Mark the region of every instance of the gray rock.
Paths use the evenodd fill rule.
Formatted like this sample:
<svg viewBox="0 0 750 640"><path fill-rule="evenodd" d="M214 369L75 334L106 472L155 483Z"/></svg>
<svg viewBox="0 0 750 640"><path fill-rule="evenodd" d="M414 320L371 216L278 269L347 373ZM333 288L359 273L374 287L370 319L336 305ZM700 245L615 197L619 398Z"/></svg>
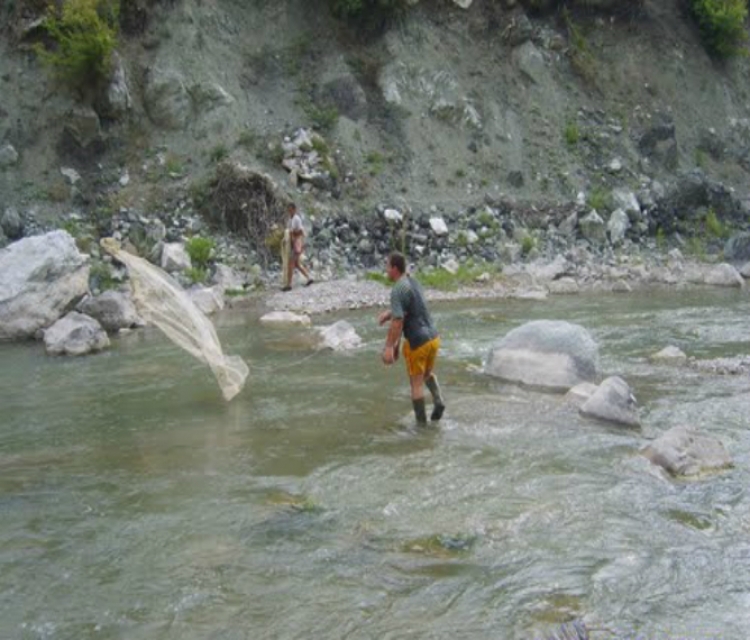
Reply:
<svg viewBox="0 0 750 640"><path fill-rule="evenodd" d="M224 302L223 291L217 286L213 287L194 287L188 290L188 294L198 309L206 315L210 315L216 313L224 308Z"/></svg>
<svg viewBox="0 0 750 640"><path fill-rule="evenodd" d="M693 476L706 472L721 470L732 466L732 461L721 441L712 437L699 434L696 429L688 426L676 426L665 433L651 444L642 449L641 453L654 464L660 466L674 476Z"/></svg>
<svg viewBox="0 0 750 640"><path fill-rule="evenodd" d="M678 364L682 364L687 361L687 357L685 353L677 347L671 345L666 347L657 353L649 357L652 362L658 362Z"/></svg>
<svg viewBox="0 0 750 640"><path fill-rule="evenodd" d="M74 311L69 313L44 331L44 342L47 353L54 355L82 355L110 347L110 341L105 331L97 321L83 314Z"/></svg>
<svg viewBox="0 0 750 640"><path fill-rule="evenodd" d="M4 144L0 149L0 169L8 168L16 165L19 159L19 156L15 148L10 144Z"/></svg>
<svg viewBox="0 0 750 640"><path fill-rule="evenodd" d="M88 291L89 269L88 258L79 252L74 240L67 232L58 230L44 235L25 238L8 246L0 252L0 340L32 338L39 329L47 327L78 302Z"/></svg>
<svg viewBox="0 0 750 640"><path fill-rule="evenodd" d="M750 261L750 233L744 232L732 236L725 244L723 251L724 256L726 260L734 262L743 262Z"/></svg>
<svg viewBox="0 0 750 640"><path fill-rule="evenodd" d="M80 312L98 321L107 332L116 332L122 329L126 329L143 324L129 295L119 291L109 290L96 297L88 297L80 306Z"/></svg>
<svg viewBox="0 0 750 640"><path fill-rule="evenodd" d="M593 243L600 244L606 242L606 229L604 221L598 214L596 210L592 210L590 213L579 221L579 227L584 238Z"/></svg>
<svg viewBox="0 0 750 640"><path fill-rule="evenodd" d="M641 426L637 411L637 404L628 384L620 377L614 376L606 379L602 382L592 396L581 406L580 411L583 415L628 426Z"/></svg>
<svg viewBox="0 0 750 640"><path fill-rule="evenodd" d="M98 115L93 108L79 105L75 107L66 114L64 124L64 129L71 137L74 142L82 149L86 150L94 147L102 142L102 136L100 120Z"/></svg>
<svg viewBox="0 0 750 640"><path fill-rule="evenodd" d="M179 130L185 128L192 117L193 108L190 96L185 86L183 76L175 71L170 69L152 68L147 72L144 85L144 95L145 107L149 117L157 126L167 129Z"/></svg>
<svg viewBox="0 0 750 640"><path fill-rule="evenodd" d="M131 110L132 106L132 99L125 70L122 59L118 53L114 52L112 56L112 71L110 83L107 89L105 102L102 106L102 110L110 117L115 118L121 117Z"/></svg>
<svg viewBox="0 0 750 640"><path fill-rule="evenodd" d="M8 207L0 220L0 227L6 236L11 240L18 240L23 236L24 230L24 224L17 210L13 207Z"/></svg>
<svg viewBox="0 0 750 640"><path fill-rule="evenodd" d="M558 391L565 391L582 382L594 380L597 376L598 362L598 347L586 329L581 326L561 321L540 320L527 323L511 331L490 350L484 369L488 375L515 382Z"/></svg>
<svg viewBox="0 0 750 640"><path fill-rule="evenodd" d="M744 287L744 280L740 273L731 264L723 263L713 267L705 276L705 283L709 285L729 287Z"/></svg>
<svg viewBox="0 0 750 640"><path fill-rule="evenodd" d="M625 240L625 236L630 226L630 220L626 212L622 209L617 208L611 215L607 224L607 229L612 245L617 246L621 244Z"/></svg>
<svg viewBox="0 0 750 640"><path fill-rule="evenodd" d="M164 243L161 254L161 268L170 273L180 271L184 271L192 267L191 259L187 253L185 246L181 243Z"/></svg>

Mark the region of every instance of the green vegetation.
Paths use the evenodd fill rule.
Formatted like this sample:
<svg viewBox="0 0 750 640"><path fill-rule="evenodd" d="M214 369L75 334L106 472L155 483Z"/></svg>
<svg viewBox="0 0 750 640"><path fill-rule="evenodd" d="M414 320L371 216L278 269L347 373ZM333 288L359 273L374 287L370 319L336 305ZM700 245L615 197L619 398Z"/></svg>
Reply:
<svg viewBox="0 0 750 640"><path fill-rule="evenodd" d="M212 162L217 163L223 160L227 157L229 153L227 147L223 143L219 143L212 148L209 154L209 158Z"/></svg>
<svg viewBox="0 0 750 640"><path fill-rule="evenodd" d="M593 189L588 198L587 204L592 208L600 212L606 211L611 208L612 200L612 196L610 191L601 187L597 187Z"/></svg>
<svg viewBox="0 0 750 640"><path fill-rule="evenodd" d="M313 103L310 103L304 106L304 111L312 123L314 128L324 131L329 131L334 128L338 121L339 115L337 108L334 106L320 106Z"/></svg>
<svg viewBox="0 0 750 640"><path fill-rule="evenodd" d="M698 236L692 236L687 240L686 251L690 255L701 261L705 261L707 256L707 251L704 239Z"/></svg>
<svg viewBox="0 0 750 640"><path fill-rule="evenodd" d="M568 122L564 129L564 139L568 145L573 146L577 144L580 138L580 133L576 123L572 122Z"/></svg>
<svg viewBox="0 0 750 640"><path fill-rule="evenodd" d="M253 150L258 143L258 137L255 131L251 129L245 129L239 134L237 144L249 150Z"/></svg>
<svg viewBox="0 0 750 640"><path fill-rule="evenodd" d="M371 281L377 282L387 286L392 286L393 283L389 280L385 274L379 271L377 272L367 272L364 276L366 280Z"/></svg>
<svg viewBox="0 0 750 640"><path fill-rule="evenodd" d="M117 20L119 12L119 0L63 0L61 7L50 6L43 26L55 44L49 51L40 43L34 48L41 61L52 68L57 76L75 89L83 91L90 88L99 86L109 78L112 54L117 44Z"/></svg>
<svg viewBox="0 0 750 640"><path fill-rule="evenodd" d="M425 271L419 273L418 279L424 286L446 291L450 291L455 290L462 286L474 283L478 277L484 273L494 274L497 270L493 265L469 262L459 266L458 271L454 274L443 268L437 268Z"/></svg>
<svg viewBox="0 0 750 640"><path fill-rule="evenodd" d="M583 32L578 25L574 23L566 7L563 11L563 17L567 28L569 41L571 45L569 53L571 66L578 76L588 84L593 84L595 79L596 74L594 57L590 51Z"/></svg>
<svg viewBox="0 0 750 640"><path fill-rule="evenodd" d="M194 268L206 270L208 266L212 251L214 247L214 243L211 239L195 236L188 240L185 247Z"/></svg>
<svg viewBox="0 0 750 640"><path fill-rule="evenodd" d="M656 245L660 250L664 250L667 246L665 230L660 226L656 229L655 239Z"/></svg>
<svg viewBox="0 0 750 640"><path fill-rule="evenodd" d="M386 160L384 155L377 151L374 151L367 154L365 160L369 168L368 172L372 176L377 176L383 171Z"/></svg>
<svg viewBox="0 0 750 640"><path fill-rule="evenodd" d="M192 267L186 270L186 274L193 284L202 284L206 282L208 278L208 273L207 269L200 267Z"/></svg>
<svg viewBox="0 0 750 640"><path fill-rule="evenodd" d="M719 220L715 211L711 207L707 213L704 222L705 230L709 235L719 239L726 239L731 235L730 230Z"/></svg>
<svg viewBox="0 0 750 640"><path fill-rule="evenodd" d="M745 25L748 13L747 0L691 0L690 5L692 13L698 25L705 44L708 50L722 58L728 58L741 52L742 46L747 40Z"/></svg>
<svg viewBox="0 0 750 640"><path fill-rule="evenodd" d="M521 247L522 255L527 256L532 250L536 244L535 240L531 235L527 235L522 238Z"/></svg>

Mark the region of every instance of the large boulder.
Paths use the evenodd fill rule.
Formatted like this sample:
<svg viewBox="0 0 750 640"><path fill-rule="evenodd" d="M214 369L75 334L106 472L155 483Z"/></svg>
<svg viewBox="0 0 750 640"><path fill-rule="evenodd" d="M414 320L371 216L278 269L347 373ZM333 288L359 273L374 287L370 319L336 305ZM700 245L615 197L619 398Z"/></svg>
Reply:
<svg viewBox="0 0 750 640"><path fill-rule="evenodd" d="M727 468L732 465L732 461L722 442L712 437L701 435L694 428L687 426L676 426L666 432L651 444L642 449L641 453L654 464L660 466L674 476L693 476L706 472L715 471Z"/></svg>
<svg viewBox="0 0 750 640"><path fill-rule="evenodd" d="M74 240L67 232L58 230L44 235L25 238L0 251L0 340L32 338L38 330L50 325L78 302L88 292L89 268L88 257L79 252Z"/></svg>
<svg viewBox="0 0 750 640"><path fill-rule="evenodd" d="M562 321L539 320L527 323L511 331L490 350L484 369L487 374L510 381L558 391L565 391L582 382L595 380L598 372L598 347L588 331L581 326Z"/></svg>
<svg viewBox="0 0 750 640"><path fill-rule="evenodd" d="M0 219L0 227L6 236L11 240L17 240L22 238L24 233L24 223L17 211L14 207L8 207L2 215Z"/></svg>
<svg viewBox="0 0 750 640"><path fill-rule="evenodd" d="M183 77L180 73L172 69L152 68L146 72L143 92L145 105L147 113L152 122L163 129L179 130L185 128L192 117L193 109L192 102Z"/></svg>
<svg viewBox="0 0 750 640"><path fill-rule="evenodd" d="M732 262L744 262L750 260L750 233L744 232L733 235L725 244L723 252L726 259Z"/></svg>
<svg viewBox="0 0 750 640"><path fill-rule="evenodd" d="M142 324L141 320L129 295L119 291L109 290L96 297L90 297L83 301L80 307L82 313L98 321L107 332L116 332L122 329L127 329Z"/></svg>
<svg viewBox="0 0 750 640"><path fill-rule="evenodd" d="M640 427L640 421L638 414L636 400L626 382L620 377L615 376L605 379L587 401L580 407L580 411L583 415L627 426Z"/></svg>
<svg viewBox="0 0 750 640"><path fill-rule="evenodd" d="M82 355L104 349L110 346L109 338L100 324L92 318L83 314L73 311L66 315L44 331L44 342L47 353L54 355Z"/></svg>

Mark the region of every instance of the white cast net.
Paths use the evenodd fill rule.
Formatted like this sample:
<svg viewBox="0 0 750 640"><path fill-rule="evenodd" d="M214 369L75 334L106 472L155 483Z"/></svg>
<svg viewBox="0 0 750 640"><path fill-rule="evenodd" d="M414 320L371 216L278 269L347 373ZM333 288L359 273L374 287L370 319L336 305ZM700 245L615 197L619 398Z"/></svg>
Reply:
<svg viewBox="0 0 750 640"><path fill-rule="evenodd" d="M243 388L249 371L247 364L238 356L224 354L212 322L197 308L188 295L168 274L145 260L127 252L112 238L101 239L102 248L127 267L135 306L143 319L159 328L170 340L210 367L227 401L235 397Z"/></svg>

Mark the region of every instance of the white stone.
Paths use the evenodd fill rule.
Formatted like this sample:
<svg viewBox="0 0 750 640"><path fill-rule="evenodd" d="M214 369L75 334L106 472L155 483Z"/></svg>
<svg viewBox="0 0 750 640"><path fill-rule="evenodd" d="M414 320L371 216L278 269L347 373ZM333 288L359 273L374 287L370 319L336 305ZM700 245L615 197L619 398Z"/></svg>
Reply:
<svg viewBox="0 0 750 640"><path fill-rule="evenodd" d="M331 349L335 351L340 351L354 349L362 345L362 340L352 325L343 319L333 324L319 329L322 340L322 347Z"/></svg>
<svg viewBox="0 0 750 640"><path fill-rule="evenodd" d="M188 289L188 294L191 299L198 309L206 315L210 315L216 313L224 308L224 301L223 292L219 286L214 287L200 287Z"/></svg>
<svg viewBox="0 0 750 640"><path fill-rule="evenodd" d="M161 255L161 268L170 273L175 272L182 271L192 268L191 260L183 244L181 243L164 243Z"/></svg>
<svg viewBox="0 0 750 640"><path fill-rule="evenodd" d="M81 176L75 169L68 167L61 167L60 172L66 179L71 186L75 185L81 180Z"/></svg>
<svg viewBox="0 0 750 640"><path fill-rule="evenodd" d="M685 353L676 346L671 345L650 356L650 361L656 362L683 363L687 361L687 357Z"/></svg>
<svg viewBox="0 0 750 640"><path fill-rule="evenodd" d="M47 353L54 355L82 355L107 348L111 345L107 334L98 322L89 316L74 311L69 313L44 331L44 342Z"/></svg>
<svg viewBox="0 0 750 640"><path fill-rule="evenodd" d="M265 324L296 325L309 326L312 324L309 316L297 314L287 311L275 311L266 314L260 318L260 322Z"/></svg>
<svg viewBox="0 0 750 640"><path fill-rule="evenodd" d="M441 217L430 217L429 222L430 226L434 234L438 236L443 236L448 234L448 228L443 218Z"/></svg>
<svg viewBox="0 0 750 640"><path fill-rule="evenodd" d="M33 337L39 329L47 327L59 318L62 313L88 292L89 266L88 257L80 253L73 238L65 231L58 230L39 236L24 238L0 251L0 340L17 339Z"/></svg>
<svg viewBox="0 0 750 640"><path fill-rule="evenodd" d="M402 214L396 209L389 208L384 210L384 215L385 219L391 222L395 223L400 224L403 218Z"/></svg>

